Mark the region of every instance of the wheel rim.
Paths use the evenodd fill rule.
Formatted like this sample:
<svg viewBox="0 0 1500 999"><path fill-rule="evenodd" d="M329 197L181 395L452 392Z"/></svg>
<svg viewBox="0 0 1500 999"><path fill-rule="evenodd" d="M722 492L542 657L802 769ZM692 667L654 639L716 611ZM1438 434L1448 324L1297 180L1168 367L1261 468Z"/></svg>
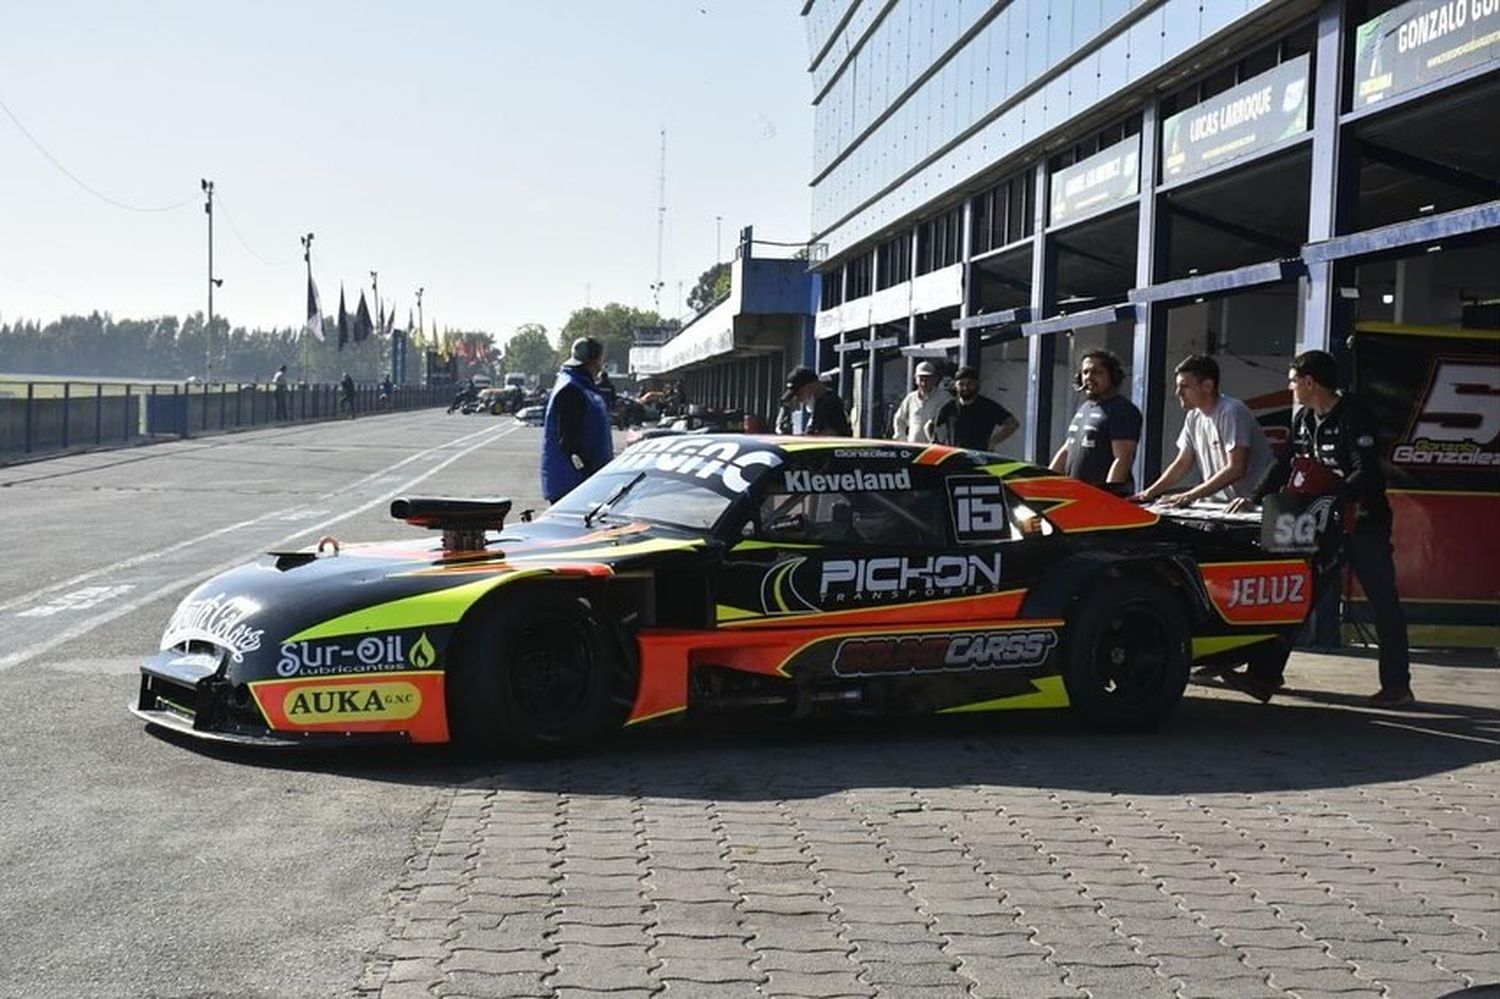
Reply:
<svg viewBox="0 0 1500 999"><path fill-rule="evenodd" d="M593 669L593 650L586 635L576 620L549 616L530 622L515 644L506 671L514 702L523 716L537 729L555 728L570 721L587 700L590 677Z"/></svg>
<svg viewBox="0 0 1500 999"><path fill-rule="evenodd" d="M1170 681L1176 651L1172 646L1168 630L1152 611L1144 606L1125 605L1114 615L1096 643L1092 659L1097 687L1107 697L1132 704L1149 702L1158 696Z"/></svg>

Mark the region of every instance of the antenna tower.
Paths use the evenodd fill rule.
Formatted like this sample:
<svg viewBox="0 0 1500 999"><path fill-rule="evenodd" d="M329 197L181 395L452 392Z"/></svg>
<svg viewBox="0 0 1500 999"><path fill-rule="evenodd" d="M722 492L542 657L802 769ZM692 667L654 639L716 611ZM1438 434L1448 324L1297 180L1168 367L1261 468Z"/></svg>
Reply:
<svg viewBox="0 0 1500 999"><path fill-rule="evenodd" d="M665 218L667 210L665 197L666 181L666 131L663 126L660 133L660 154L658 214L655 280L652 285L653 297L653 310L660 315L660 296L663 286L662 274Z"/></svg>

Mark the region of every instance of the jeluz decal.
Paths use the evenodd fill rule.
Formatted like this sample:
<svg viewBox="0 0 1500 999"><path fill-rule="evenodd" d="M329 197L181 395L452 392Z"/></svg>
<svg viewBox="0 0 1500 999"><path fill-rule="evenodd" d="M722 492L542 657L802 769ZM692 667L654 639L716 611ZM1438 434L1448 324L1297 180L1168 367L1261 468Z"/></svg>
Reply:
<svg viewBox="0 0 1500 999"><path fill-rule="evenodd" d="M825 604L842 602L850 599L889 599L919 597L940 593L944 596L957 596L998 586L1001 575L1001 555L997 552L987 556L967 555L930 556L925 558L891 557L828 560L822 563L819 597Z"/></svg>
<svg viewBox="0 0 1500 999"><path fill-rule="evenodd" d="M1205 564L1200 567L1211 600L1222 617L1231 624L1296 623L1302 621L1312 605L1311 574L1305 561Z"/></svg>
<svg viewBox="0 0 1500 999"><path fill-rule="evenodd" d="M869 491L912 490L910 470L903 468L895 471L872 472L858 469L844 472L814 473L804 470L794 470L786 472L785 481L787 491L793 493L827 493Z"/></svg>
<svg viewBox="0 0 1500 999"><path fill-rule="evenodd" d="M781 464L784 458L773 450L744 448L739 442L687 436L654 438L634 444L610 465L611 471L630 471L649 470L702 482L712 488L732 494L742 493L764 472Z"/></svg>
<svg viewBox="0 0 1500 999"><path fill-rule="evenodd" d="M261 609L258 603L246 597L232 597L222 593L209 598L184 602L171 617L159 647L164 650L188 641L204 641L228 649L235 663L242 662L244 654L260 648L263 629L253 628L242 622Z"/></svg>
<svg viewBox="0 0 1500 999"><path fill-rule="evenodd" d="M276 671L282 677L397 671L428 668L436 662L436 651L424 631L408 648L409 636L400 634L370 635L345 643L337 641L300 641L281 645Z"/></svg>
<svg viewBox="0 0 1500 999"><path fill-rule="evenodd" d="M844 640L839 646L833 659L833 672L840 676L884 676L929 672L1027 668L1041 665L1058 643L1058 633L1050 628L1033 630L882 636Z"/></svg>
<svg viewBox="0 0 1500 999"><path fill-rule="evenodd" d="M1437 465L1487 469L1500 468L1500 451L1495 450L1500 434L1500 366L1494 363L1439 359L1435 364L1427 389L1407 431L1391 451L1391 462L1400 465Z"/></svg>
<svg viewBox="0 0 1500 999"><path fill-rule="evenodd" d="M289 722L299 725L315 725L335 723L410 719L417 714L422 704L421 694L414 685L403 680L355 685L312 685L293 688L285 694L282 707Z"/></svg>

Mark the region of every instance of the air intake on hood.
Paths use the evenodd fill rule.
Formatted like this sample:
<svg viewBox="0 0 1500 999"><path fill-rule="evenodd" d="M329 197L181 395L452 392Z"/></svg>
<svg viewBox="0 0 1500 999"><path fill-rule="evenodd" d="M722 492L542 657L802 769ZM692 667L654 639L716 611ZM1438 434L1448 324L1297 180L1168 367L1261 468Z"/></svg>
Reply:
<svg viewBox="0 0 1500 999"><path fill-rule="evenodd" d="M392 516L413 525L443 531L443 547L445 551L479 551L485 548L485 530L503 530L505 518L513 505L509 498L469 499L436 497L428 498L402 498L392 500L390 511Z"/></svg>

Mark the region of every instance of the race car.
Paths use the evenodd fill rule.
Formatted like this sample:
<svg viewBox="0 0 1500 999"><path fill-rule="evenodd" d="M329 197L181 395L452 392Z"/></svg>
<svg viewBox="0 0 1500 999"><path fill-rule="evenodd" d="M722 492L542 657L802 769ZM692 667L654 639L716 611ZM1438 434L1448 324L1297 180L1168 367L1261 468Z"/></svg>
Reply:
<svg viewBox="0 0 1500 999"><path fill-rule="evenodd" d="M795 717L826 711L870 715L947 714L1069 707L1095 726L1139 730L1160 724L1179 704L1192 666L1221 667L1288 652L1290 637L1314 604L1309 560L1262 550L1253 524L1174 518L1025 462L954 448L869 440L698 434L641 440L541 515L508 524L508 500L398 499L393 516L440 533L390 543L341 546L333 539L236 568L200 585L175 609L155 655L144 663L135 713L150 723L204 738L269 746L379 739L431 743L455 740L488 751L540 754L577 750L625 727L731 711Z"/></svg>

